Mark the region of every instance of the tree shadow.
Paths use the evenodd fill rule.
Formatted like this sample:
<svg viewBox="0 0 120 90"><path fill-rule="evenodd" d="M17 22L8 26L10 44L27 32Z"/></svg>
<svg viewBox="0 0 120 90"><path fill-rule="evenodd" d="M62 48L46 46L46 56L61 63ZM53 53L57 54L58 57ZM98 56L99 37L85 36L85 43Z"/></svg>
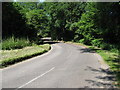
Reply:
<svg viewBox="0 0 120 90"><path fill-rule="evenodd" d="M95 49L85 48L81 48L83 49L79 49L81 53L97 53L95 51L100 49Z"/></svg>
<svg viewBox="0 0 120 90"><path fill-rule="evenodd" d="M115 58L110 57L108 60L105 60L110 63L110 66L112 70L113 70L116 75L117 83L118 81L117 86L120 87L120 56L118 56Z"/></svg>
<svg viewBox="0 0 120 90"><path fill-rule="evenodd" d="M42 43L47 44L52 44L59 43L61 42L53 41L45 41Z"/></svg>
<svg viewBox="0 0 120 90"><path fill-rule="evenodd" d="M108 69L103 69L101 68L97 69L87 66L87 69L84 70L92 70L90 71L101 73L101 74L95 77L97 80L92 80L90 79L84 80L93 86L99 87L110 88L115 88L115 84L114 86L113 82L116 81L115 76L115 72L112 71ZM86 86L84 87L88 87L90 86Z"/></svg>

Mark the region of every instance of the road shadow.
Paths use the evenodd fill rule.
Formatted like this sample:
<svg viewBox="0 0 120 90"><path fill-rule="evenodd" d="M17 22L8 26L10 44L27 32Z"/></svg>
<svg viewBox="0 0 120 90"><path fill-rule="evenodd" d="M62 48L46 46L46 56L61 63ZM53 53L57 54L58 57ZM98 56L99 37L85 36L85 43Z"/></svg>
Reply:
<svg viewBox="0 0 120 90"><path fill-rule="evenodd" d="M117 84L117 85L120 89L120 56L119 55L115 58L110 57L108 60L105 60L110 63L111 63L111 69L113 69L115 74L116 74L116 78L118 83Z"/></svg>
<svg viewBox="0 0 120 90"><path fill-rule="evenodd" d="M53 41L44 41L43 44L54 44L59 43L61 42Z"/></svg>
<svg viewBox="0 0 120 90"><path fill-rule="evenodd" d="M81 53L95 53L96 50L100 50L99 49L95 49L85 48L81 48L83 49L79 49Z"/></svg>
<svg viewBox="0 0 120 90"><path fill-rule="evenodd" d="M89 71L100 73L99 75L95 77L97 80L88 79L84 80L93 86L96 87L112 88L115 88L115 84L114 86L113 82L116 81L115 76L115 72L112 71L108 69L103 69L101 68L97 69L87 66L88 67L84 70L91 70ZM90 86L86 86L83 88L87 88Z"/></svg>

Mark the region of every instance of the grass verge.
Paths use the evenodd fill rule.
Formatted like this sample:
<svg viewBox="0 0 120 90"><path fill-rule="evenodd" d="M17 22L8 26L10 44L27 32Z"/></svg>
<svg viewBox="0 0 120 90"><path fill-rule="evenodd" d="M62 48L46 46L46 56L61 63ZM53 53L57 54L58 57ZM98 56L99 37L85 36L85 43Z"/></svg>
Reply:
<svg viewBox="0 0 120 90"><path fill-rule="evenodd" d="M37 45L33 46L25 47L21 49L9 50L2 50L0 51L1 53L1 57L2 55L0 62L0 68L3 68L16 63L24 60L32 57L38 55L42 54L46 52L50 49L50 45L49 44L45 44L43 45Z"/></svg>
<svg viewBox="0 0 120 90"><path fill-rule="evenodd" d="M101 55L104 61L110 66L110 70L114 73L116 77L116 82L115 80L114 85L120 88L120 56L119 51L114 49L112 50L104 50L100 48L94 47L96 46L91 46L85 45L81 43L69 42L65 42L67 43L71 43L72 44L84 46L84 47L89 48L93 51L94 51L100 55Z"/></svg>
<svg viewBox="0 0 120 90"><path fill-rule="evenodd" d="M119 53L116 49L116 51L112 51L106 50L98 49L92 46L93 47L88 47L92 49L90 50L93 50L97 53L102 56L103 60L110 66L110 70L116 75L116 82L115 80L114 85L119 87L120 89L120 58Z"/></svg>
<svg viewBox="0 0 120 90"><path fill-rule="evenodd" d="M9 50L16 49L20 49L27 46L30 46L31 44L29 40L25 38L15 38L13 35L12 37L5 39L4 39L0 45L2 46L2 50Z"/></svg>

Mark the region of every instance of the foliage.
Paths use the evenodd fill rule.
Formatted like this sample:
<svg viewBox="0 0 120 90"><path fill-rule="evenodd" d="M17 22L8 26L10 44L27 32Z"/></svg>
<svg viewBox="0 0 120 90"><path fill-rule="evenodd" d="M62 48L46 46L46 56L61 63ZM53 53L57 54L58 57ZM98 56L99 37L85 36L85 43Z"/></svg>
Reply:
<svg viewBox="0 0 120 90"><path fill-rule="evenodd" d="M71 41L83 43L99 47L106 50L118 50L120 55L120 11L119 13L120 7L120 3L116 2L81 2L77 3L73 2L62 2L58 3L54 2L50 3L46 2L41 3L33 2L35 3L29 2L24 3L22 2L18 2L14 3L8 2L9 3L3 2L5 3L2 3L2 7L3 15L2 20L3 26L2 24L3 30L3 49L4 49L20 48L30 44L27 43L35 42L39 45L41 43L40 38L50 36L54 40L58 40ZM13 40L13 38L5 40L7 38L12 37L12 36L16 37ZM19 39L17 38L27 38L30 40ZM118 61L117 64L119 64Z"/></svg>
<svg viewBox="0 0 120 90"><path fill-rule="evenodd" d="M21 36L19 35L24 36L25 36L26 33L25 32L26 27L25 24L25 20L26 19L22 18L22 14L20 14L20 12L15 8L14 7L13 3L8 3L4 2L6 3L2 3L2 12L3 10L2 14L3 12L2 23L3 21L2 26L3 32L2 30L3 38L4 38L12 36L14 33L15 37ZM20 29L19 26L22 26Z"/></svg>
<svg viewBox="0 0 120 90"><path fill-rule="evenodd" d="M47 17L44 12L43 10L32 10L26 13L27 23L27 24L33 26L36 31L34 31L38 34L42 34L42 30L46 29L47 25L46 23L48 22Z"/></svg>
<svg viewBox="0 0 120 90"><path fill-rule="evenodd" d="M50 22L48 20L47 13L44 11L43 6L41 3L33 2L35 3L29 2L25 2L27 3L19 3L19 6L23 8L20 10L19 10L23 15L26 19L26 24L27 24L29 28L30 26L32 30L34 30L35 35L42 37L49 36L50 33L49 32L48 22ZM35 38L37 38L36 36L34 39L37 40Z"/></svg>
<svg viewBox="0 0 120 90"><path fill-rule="evenodd" d="M69 28L71 28L71 24L72 24L78 21L81 16L81 15L84 11L85 3L65 3L61 2L59 3L43 3L45 11L47 12L49 19L49 25L52 39L57 40L72 40L74 36L74 32L76 31L73 30Z"/></svg>
<svg viewBox="0 0 120 90"><path fill-rule="evenodd" d="M96 7L99 11L96 16L98 17L96 21L94 21L96 26L98 26L98 29L100 29L102 33L102 38L105 40L103 41L111 44L116 44L114 43L119 44L120 44L120 39L119 41L120 37L120 30L119 32L120 28L120 14L119 10L120 8L120 4L117 2L113 2L109 3L111 2L107 2L105 3L97 3L97 7Z"/></svg>
<svg viewBox="0 0 120 90"><path fill-rule="evenodd" d="M48 29L47 25L48 21L46 15L42 9L37 9L37 3L18 3L4 2L2 6L3 12L3 18L2 23L3 21L3 27L2 25L3 29L2 35L3 37L1 38L5 39L13 36L16 38L27 38L32 42L34 43L35 42L39 44L41 42L39 41L42 36L48 36L47 32L49 32L49 31L45 29ZM37 37L38 36L40 37Z"/></svg>
<svg viewBox="0 0 120 90"><path fill-rule="evenodd" d="M15 49L19 48L19 49L24 47L29 46L31 45L29 40L24 38L19 38L12 37L8 38L2 41L2 50L8 50Z"/></svg>
<svg viewBox="0 0 120 90"><path fill-rule="evenodd" d="M79 37L82 37L80 38L75 38L75 41L77 41L77 39L82 39L83 38L84 39L84 43L87 44L91 44L91 41L96 38L99 37L100 32L97 31L97 27L95 26L94 21L96 18L95 16L97 12L97 8L96 10L95 6L96 8L95 3L87 3L87 5L85 9L86 12L82 14L82 16L80 20L77 24L76 26L78 27L78 28L75 33L75 35L77 35L78 36L79 34Z"/></svg>
<svg viewBox="0 0 120 90"><path fill-rule="evenodd" d="M120 14L119 12L120 4L116 2L108 2L104 3L96 2L90 2L84 3L86 2L73 3L69 2L65 3L65 2L56 3L54 2L50 3L46 2L42 3L38 3L34 2L35 3L29 2L24 3L20 2L22 3L3 3L3 15L4 13L3 20L3 38L8 37L13 35L16 37L29 37L27 38L31 40L29 41L37 41L39 40L38 36L41 37L51 36L53 40L69 40L77 42L82 42L86 44L91 44L100 47L106 48L106 50L110 43L111 44L120 45L120 39L119 41L120 35L120 31L119 33L120 25L119 27L120 21Z"/></svg>
<svg viewBox="0 0 120 90"><path fill-rule="evenodd" d="M82 15L78 22L76 22L74 28L76 28L74 39L74 41L79 42L81 42L87 44L91 44L95 46L102 47L104 49L111 49L117 47L119 49L120 42L119 38L120 40L120 36L119 33L120 35L119 29L120 29L119 25L120 21L119 22L120 18L120 12L119 14L118 9L120 9L120 5L117 3L105 3L93 2L91 3L87 3L86 8L85 6L85 11Z"/></svg>
<svg viewBox="0 0 120 90"><path fill-rule="evenodd" d="M95 39L91 41L91 43L93 46L102 47L101 45L103 45L102 41L103 43L103 40L101 39Z"/></svg>

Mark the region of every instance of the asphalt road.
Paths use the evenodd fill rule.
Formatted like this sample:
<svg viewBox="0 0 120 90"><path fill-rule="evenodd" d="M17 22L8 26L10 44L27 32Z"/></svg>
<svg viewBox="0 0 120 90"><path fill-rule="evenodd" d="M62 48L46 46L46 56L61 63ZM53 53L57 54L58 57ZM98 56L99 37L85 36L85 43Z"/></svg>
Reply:
<svg viewBox="0 0 120 90"><path fill-rule="evenodd" d="M62 43L54 43L56 44L52 44L52 49L48 52L44 54L27 60L15 65L9 67L2 70L2 88L16 88L16 90L20 89L21 88L89 88L87 87L94 88L98 88L108 85L108 84L105 85L104 80L103 82L102 75L105 73L99 68L101 68L101 64L99 62L98 58L94 53L89 51L89 50L84 48L80 46Z"/></svg>

